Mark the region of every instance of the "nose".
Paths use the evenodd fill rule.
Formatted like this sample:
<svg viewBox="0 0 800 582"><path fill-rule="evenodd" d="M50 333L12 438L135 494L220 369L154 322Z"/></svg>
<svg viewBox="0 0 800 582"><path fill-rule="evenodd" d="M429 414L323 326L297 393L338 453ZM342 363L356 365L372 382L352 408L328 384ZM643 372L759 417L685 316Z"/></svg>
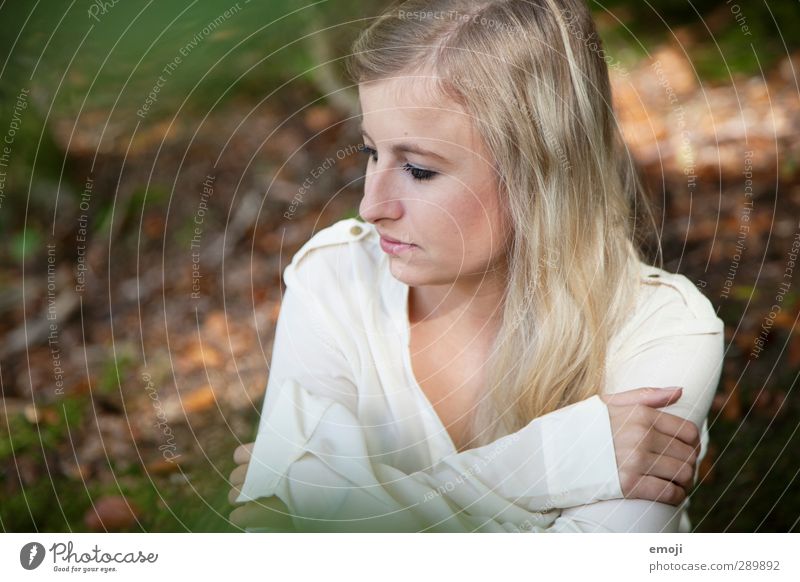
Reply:
<svg viewBox="0 0 800 582"><path fill-rule="evenodd" d="M364 181L364 193L359 208L359 215L366 221L373 224L385 219L396 220L403 215L403 206L400 194L399 185L395 184L393 177L395 173L392 168L381 167L375 162L370 162Z"/></svg>

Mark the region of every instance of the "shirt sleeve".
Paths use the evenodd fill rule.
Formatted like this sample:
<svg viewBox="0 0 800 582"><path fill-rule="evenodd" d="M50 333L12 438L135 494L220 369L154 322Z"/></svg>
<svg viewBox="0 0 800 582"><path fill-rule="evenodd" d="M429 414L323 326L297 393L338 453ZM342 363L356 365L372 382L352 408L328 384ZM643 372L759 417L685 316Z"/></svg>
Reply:
<svg viewBox="0 0 800 582"><path fill-rule="evenodd" d="M290 509L297 527L307 531L516 531L520 522L531 528L552 522L560 508L622 497L607 406L596 396L535 419L525 427L486 446L447 456L428 469L408 474L376 460L370 453L365 432L358 419L358 395L352 367L331 335L317 297L299 280L292 264L284 275L287 284L277 324L270 373L259 427L246 478L237 501L242 502L277 494Z"/></svg>
<svg viewBox="0 0 800 582"><path fill-rule="evenodd" d="M658 410L684 418L701 429L701 447L697 463L705 456L708 444L707 416L720 379L724 354L724 323L716 315L709 301L693 289L680 291L674 287L659 287L648 315L636 324L635 330L626 341L608 375L607 392L612 393L645 386L661 387L683 386L683 395L677 402ZM686 512L689 502L688 498L679 506L638 499L615 499L564 509L558 519L569 519L579 523L583 531L611 532L678 532L681 527L681 516Z"/></svg>

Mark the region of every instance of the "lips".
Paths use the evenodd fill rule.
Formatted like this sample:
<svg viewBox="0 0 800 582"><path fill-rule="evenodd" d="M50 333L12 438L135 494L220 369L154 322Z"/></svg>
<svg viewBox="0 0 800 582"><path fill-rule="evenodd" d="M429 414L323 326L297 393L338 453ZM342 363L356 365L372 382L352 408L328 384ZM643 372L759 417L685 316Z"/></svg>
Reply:
<svg viewBox="0 0 800 582"><path fill-rule="evenodd" d="M384 235L380 235L380 245L383 251L389 254L398 255L403 252L416 248L416 246L412 243L405 243Z"/></svg>
<svg viewBox="0 0 800 582"><path fill-rule="evenodd" d="M396 244L413 244L411 243L407 243L382 234L380 234L381 238L382 238L388 242Z"/></svg>

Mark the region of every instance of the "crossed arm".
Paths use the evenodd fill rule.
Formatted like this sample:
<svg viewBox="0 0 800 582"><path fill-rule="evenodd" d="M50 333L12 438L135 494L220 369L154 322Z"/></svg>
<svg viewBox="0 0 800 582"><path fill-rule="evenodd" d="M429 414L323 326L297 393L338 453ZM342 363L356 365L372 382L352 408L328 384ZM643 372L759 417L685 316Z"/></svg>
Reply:
<svg viewBox="0 0 800 582"><path fill-rule="evenodd" d="M428 469L407 474L370 456L365 432L358 419L358 397L350 366L332 339L313 298L287 269L287 285L276 332L270 377L258 434L241 491L234 501L255 503L287 513L278 520L301 531L520 531L543 532L617 531L677 531L682 507L641 499L623 499L608 408L598 395L536 419L519 431L486 446L448 456ZM687 313L676 292L647 322L653 331L637 345L628 347L611 369L608 384L614 393L644 386L684 386L682 399L664 410L701 427L719 378L722 349L721 333L713 333L717 322L686 319Z"/></svg>

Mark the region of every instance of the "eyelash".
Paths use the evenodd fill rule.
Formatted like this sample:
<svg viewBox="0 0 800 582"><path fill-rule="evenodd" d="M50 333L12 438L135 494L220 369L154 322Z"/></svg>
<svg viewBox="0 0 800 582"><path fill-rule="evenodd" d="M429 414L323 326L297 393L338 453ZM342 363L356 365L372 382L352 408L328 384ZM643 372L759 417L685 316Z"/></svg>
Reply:
<svg viewBox="0 0 800 582"><path fill-rule="evenodd" d="M422 181L429 180L435 176L437 172L416 167L406 163L402 168L412 176L412 178L418 181ZM374 160L377 161L377 152L375 149L365 145L361 145L361 152L367 155Z"/></svg>

